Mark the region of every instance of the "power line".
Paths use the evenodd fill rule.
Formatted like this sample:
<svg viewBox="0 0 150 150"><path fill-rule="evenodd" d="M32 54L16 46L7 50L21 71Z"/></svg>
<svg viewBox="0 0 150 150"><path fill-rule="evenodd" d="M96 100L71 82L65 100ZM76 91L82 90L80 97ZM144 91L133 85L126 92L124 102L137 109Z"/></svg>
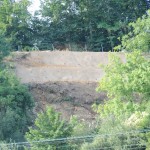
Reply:
<svg viewBox="0 0 150 150"><path fill-rule="evenodd" d="M72 137L62 138L52 139L48 139L35 141L27 142L20 142L14 143L4 144L0 144L0 146L4 146L19 145L30 145L40 143L44 143L49 142L47 143L61 142L72 141L81 140L92 139L96 137L102 138L112 136L119 135L134 134L139 133L143 133L150 132L150 128L146 129L140 130L133 130L129 132L123 132L112 134L105 134L99 135L101 134L91 135L84 136Z"/></svg>
<svg viewBox="0 0 150 150"><path fill-rule="evenodd" d="M105 150L106 149L107 150L113 148L121 148L119 147L125 148L129 148L130 150L135 149L137 149L137 145L139 148L145 148L146 144L147 143L139 144L127 144L123 145L119 146L121 145L107 146L103 146L105 144L107 143L104 143L105 142L102 143L103 145L95 145L92 147L99 147L97 148L93 148L89 150ZM60 148L68 148L66 147L74 148L78 148L79 145L67 145L57 146L57 145L55 146L59 149ZM83 142L82 144L84 144ZM107 145L108 144L109 144L108 142Z"/></svg>

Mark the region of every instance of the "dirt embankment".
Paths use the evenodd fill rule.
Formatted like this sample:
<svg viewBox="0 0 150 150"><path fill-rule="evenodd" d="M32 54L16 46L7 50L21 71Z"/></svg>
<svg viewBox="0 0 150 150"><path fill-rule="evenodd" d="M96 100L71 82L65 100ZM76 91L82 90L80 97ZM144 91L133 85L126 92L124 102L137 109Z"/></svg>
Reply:
<svg viewBox="0 0 150 150"><path fill-rule="evenodd" d="M13 63L14 61L15 71L16 75L20 78L22 83L28 84L35 100L36 104L35 113L44 110L47 105L53 106L57 111L62 113L63 117L68 119L72 115L76 115L80 117L78 118L89 120L93 120L95 116L94 112L92 111L91 106L94 103L101 103L107 96L103 93L98 93L94 90L97 86L98 80L103 77L104 73L103 70L98 67L98 64L108 64L108 53L88 52L84 52L52 51L54 52L46 51L41 52L18 52L14 54ZM122 54L119 55L124 59Z"/></svg>
<svg viewBox="0 0 150 150"><path fill-rule="evenodd" d="M95 90L97 83L90 83L70 82L48 82L44 84L30 84L30 90L32 93L36 102L35 112L40 112L38 111L44 110L47 105L50 105L54 107L56 111L61 112L63 116L65 119L69 119L71 115L76 115L81 119L89 120L94 120L96 114L92 111L91 106L93 103L97 103L97 104L102 102L106 96L105 97L105 93L97 93Z"/></svg>

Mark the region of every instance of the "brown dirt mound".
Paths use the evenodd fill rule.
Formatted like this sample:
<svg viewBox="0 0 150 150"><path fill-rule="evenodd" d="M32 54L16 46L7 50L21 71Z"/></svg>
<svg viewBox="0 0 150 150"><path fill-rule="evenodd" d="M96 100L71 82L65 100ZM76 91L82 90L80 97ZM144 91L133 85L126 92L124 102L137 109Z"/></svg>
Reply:
<svg viewBox="0 0 150 150"><path fill-rule="evenodd" d="M62 115L65 119L69 119L71 115L77 115L80 119L84 119L88 121L92 120L95 118L95 114L92 110L91 107L93 103L98 103L96 104L102 103L105 98L106 98L106 94L101 92L102 93L97 93L95 90L97 83L89 83L69 82L47 82L49 83L39 84L30 84L29 86L32 93L34 97L36 104L35 110L34 111L35 113L40 111L44 111L45 107L49 105L54 107L57 111L62 113Z"/></svg>

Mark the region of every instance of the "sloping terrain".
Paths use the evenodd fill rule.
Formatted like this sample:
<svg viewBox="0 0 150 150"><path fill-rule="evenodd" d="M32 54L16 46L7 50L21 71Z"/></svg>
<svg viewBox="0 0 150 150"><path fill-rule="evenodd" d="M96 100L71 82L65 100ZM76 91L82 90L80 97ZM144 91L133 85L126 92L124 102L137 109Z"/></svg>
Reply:
<svg viewBox="0 0 150 150"><path fill-rule="evenodd" d="M103 76L103 72L98 66L99 63L106 64L108 60L107 59L107 53L82 52L77 52L57 51L51 51L53 52L47 51L41 51L43 52L18 53L14 54L16 55L15 59L16 73L23 83L42 83L52 81L60 81L81 82L97 82L99 78ZM27 74L29 75L24 75Z"/></svg>
<svg viewBox="0 0 150 150"><path fill-rule="evenodd" d="M63 117L67 119L72 115L76 115L83 119L89 120L94 119L95 115L90 107L94 103L101 103L106 97L106 93L98 93L94 90L97 86L98 81L104 74L103 70L97 66L100 64L108 64L108 53L92 52L81 52L59 51L42 51L40 52L15 52L13 59L15 70L16 75L20 78L21 82L29 86L34 98L36 103L35 112L36 113L45 109L46 106L49 105L53 106L57 111L62 113ZM123 60L123 54L120 54Z"/></svg>

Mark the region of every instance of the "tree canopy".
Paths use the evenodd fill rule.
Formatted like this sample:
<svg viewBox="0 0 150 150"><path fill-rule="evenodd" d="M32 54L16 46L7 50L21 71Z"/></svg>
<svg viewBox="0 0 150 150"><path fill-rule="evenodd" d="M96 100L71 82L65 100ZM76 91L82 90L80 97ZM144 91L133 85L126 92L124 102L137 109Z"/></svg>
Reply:
<svg viewBox="0 0 150 150"><path fill-rule="evenodd" d="M81 150L96 149L102 147L118 149L126 149L130 148L139 149L149 149L150 141L150 134L144 132L141 134L134 133L127 134L124 132L135 130L139 130L149 129L150 125L150 71L150 66L149 53L142 53L149 50L149 43L146 42L145 36L141 36L144 31L145 34L145 28L143 27L149 26L149 16L143 16L142 18L137 20L135 23L132 23L133 29L133 33L131 37L129 35L124 35L123 39L119 48L123 47L126 51L130 50L130 53L124 53L125 57L125 61L122 61L118 54L110 54L109 63L103 67L105 73L104 77L100 80L99 85L96 91L103 91L107 92L108 98L103 104L96 105L95 103L93 106L94 110L98 113L98 119L99 123L97 133L99 134L110 134L110 136L108 135L107 138L102 138L97 135L91 143L86 143L81 146ZM140 39L145 43L145 47L140 47L143 43L141 45ZM139 43L135 42L139 37ZM129 48L132 44L132 49L127 49ZM134 141L133 137L138 139ZM141 24L144 29L142 31Z"/></svg>
<svg viewBox="0 0 150 150"><path fill-rule="evenodd" d="M127 51L131 52L132 51L149 52L150 50L150 10L148 10L146 14L147 15L143 15L142 18L138 18L136 22L133 22L129 23L130 31L128 34L124 35L121 39L121 45L115 47L114 49L117 50Z"/></svg>
<svg viewBox="0 0 150 150"><path fill-rule="evenodd" d="M50 43L58 42L61 44L70 44L71 46L76 45L77 47L81 46L84 50L103 51L107 51L112 50L115 45L119 42L116 37L120 36L126 32L128 23L135 20L146 12L147 8L145 2L140 0L135 0L131 2L130 0L126 1L121 0L100 0L102 1L96 0L93 1L89 0L78 0L76 1L72 0L68 0L58 1L54 0L52 1L46 0L41 2L41 9L40 11L43 18L46 18L46 20L50 24L44 28L45 33L51 31L48 38L45 34L45 42L47 37Z"/></svg>
<svg viewBox="0 0 150 150"><path fill-rule="evenodd" d="M35 12L35 15L33 16L29 13L28 8L31 4L29 0L12 1L6 0L1 0L0 9L0 27L5 29L5 37L11 37L11 43L12 49L17 50L23 49L28 50L32 49L34 43L37 43L40 50L49 49L66 49L83 51L87 50L94 51L108 51L113 50L114 46L121 42L116 38L121 36L128 31L127 24L134 21L143 15L149 7L149 2L141 0L126 0L128 1L120 0L63 0L59 1L55 0L42 0L41 3L40 10Z"/></svg>
<svg viewBox="0 0 150 150"><path fill-rule="evenodd" d="M9 38L10 39L11 49L14 50L18 49L18 46L25 46L30 45L30 38L32 30L30 26L30 23L31 15L28 11L28 7L30 6L30 2L27 0L14 1L6 0L1 0L0 7L0 28L4 31L5 38Z"/></svg>

